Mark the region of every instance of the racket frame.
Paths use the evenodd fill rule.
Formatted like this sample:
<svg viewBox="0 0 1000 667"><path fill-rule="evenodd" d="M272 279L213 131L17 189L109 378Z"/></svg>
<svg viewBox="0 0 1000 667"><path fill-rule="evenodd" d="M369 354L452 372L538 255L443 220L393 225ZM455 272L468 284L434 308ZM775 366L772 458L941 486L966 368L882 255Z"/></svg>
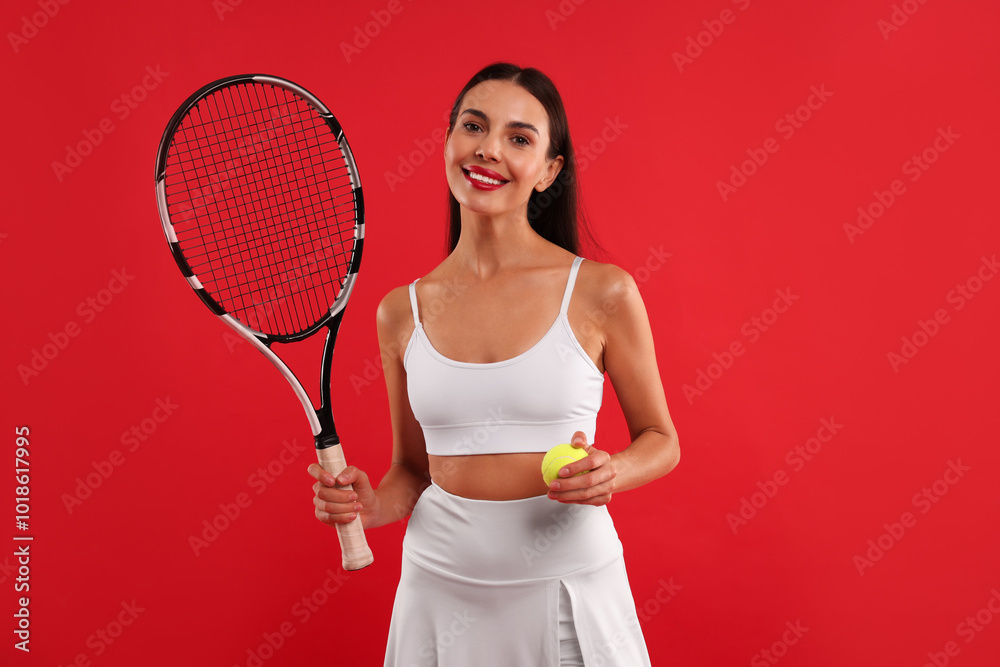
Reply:
<svg viewBox="0 0 1000 667"><path fill-rule="evenodd" d="M314 438L318 456L322 467L336 476L346 465L332 414L331 387L331 371L334 346L347 303L354 289L363 251L365 226L364 203L360 179L354 157L340 124L329 109L309 91L283 78L260 74L248 74L226 77L207 84L191 95L175 112L164 130L157 153L155 172L156 196L160 220L173 257L189 285L204 304L236 333L249 342L268 359L288 382L305 411ZM166 167L169 150L176 130L189 111L210 94L227 87L246 83L269 84L289 91L301 97L314 107L333 132L347 164L355 207L355 234L350 265L338 295L328 312L315 323L304 330L290 334L269 334L253 329L232 315L209 294L185 258L171 221L166 194ZM291 343L310 337L324 327L328 329L322 355L320 385L320 407L316 407L297 376L270 348L273 343ZM350 523L337 525L345 570L358 570L372 563L373 555L365 540L360 516ZM351 485L337 485L342 489L351 489Z"/></svg>

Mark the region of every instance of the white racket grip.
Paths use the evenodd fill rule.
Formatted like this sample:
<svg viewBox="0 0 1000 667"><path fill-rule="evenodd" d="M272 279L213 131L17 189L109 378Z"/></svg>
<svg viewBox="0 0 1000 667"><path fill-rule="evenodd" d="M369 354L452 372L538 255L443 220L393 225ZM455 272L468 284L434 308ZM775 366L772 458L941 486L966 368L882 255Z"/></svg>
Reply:
<svg viewBox="0 0 1000 667"><path fill-rule="evenodd" d="M343 568L348 571L359 570L371 564L374 559L373 554L366 541L360 515L348 524L336 524L338 536L342 550ZM336 478L346 467L346 461L341 444L317 450L320 466ZM352 485L338 485L337 488L352 490Z"/></svg>

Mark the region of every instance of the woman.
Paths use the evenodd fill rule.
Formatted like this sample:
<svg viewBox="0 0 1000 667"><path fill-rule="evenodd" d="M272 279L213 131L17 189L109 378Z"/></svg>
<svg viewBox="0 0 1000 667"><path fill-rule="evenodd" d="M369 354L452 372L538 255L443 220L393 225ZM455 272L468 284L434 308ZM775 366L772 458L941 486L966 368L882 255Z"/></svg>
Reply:
<svg viewBox="0 0 1000 667"><path fill-rule="evenodd" d="M576 179L574 158L564 108L553 83L538 70L501 63L484 68L462 89L451 112L444 157L451 198L450 255L423 278L389 292L378 308L377 325L392 419L393 462L375 490L364 472L349 466L336 480L314 463L316 518L331 525L360 517L366 530L411 516L403 546L403 564L390 629L385 665L527 666L532 665L649 665L626 575L621 546L606 506L614 494L641 486L668 473L679 461L679 448L658 374L649 322L636 285L623 269L577 258ZM605 371L612 380L630 431L631 443L614 454L592 445ZM571 441L588 455L560 471L559 479L546 487L539 470L543 453L557 444ZM353 485L353 491L333 489L337 483Z"/></svg>

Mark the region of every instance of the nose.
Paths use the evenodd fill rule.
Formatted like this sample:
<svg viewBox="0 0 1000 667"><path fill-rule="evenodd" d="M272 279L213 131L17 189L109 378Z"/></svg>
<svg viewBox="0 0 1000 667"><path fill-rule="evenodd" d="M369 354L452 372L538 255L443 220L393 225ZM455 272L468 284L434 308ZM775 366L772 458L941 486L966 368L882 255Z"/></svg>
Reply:
<svg viewBox="0 0 1000 667"><path fill-rule="evenodd" d="M494 162L498 162L500 158L500 136L492 132L484 134L475 154L485 160Z"/></svg>

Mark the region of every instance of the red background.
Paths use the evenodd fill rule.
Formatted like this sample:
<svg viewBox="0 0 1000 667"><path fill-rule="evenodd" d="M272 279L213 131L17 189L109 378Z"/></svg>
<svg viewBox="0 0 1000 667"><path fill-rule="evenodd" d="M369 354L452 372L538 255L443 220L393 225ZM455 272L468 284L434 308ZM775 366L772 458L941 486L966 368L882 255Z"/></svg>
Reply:
<svg viewBox="0 0 1000 667"><path fill-rule="evenodd" d="M986 606L999 583L996 329L1000 279L976 283L977 270L1000 249L996 205L998 82L997 5L990 2L820 3L707 0L674 4L562 0L465 5L426 1L380 2L242 2L233 6L202 0L164 4L12 0L2 10L6 143L1 247L4 415L0 596L3 665L98 665L247 665L284 623L288 635L264 664L380 665L399 565L402 524L369 532L377 564L361 572L343 575L335 535L312 517L309 432L296 400L269 363L245 344L232 346L228 332L189 292L165 246L154 200L153 163L161 131L176 107L201 84L237 72L284 75L312 90L339 115L358 158L369 212L365 262L338 344L333 381L338 423L350 460L380 477L388 465L390 434L384 384L376 366L375 306L387 291L429 271L442 257L446 189L436 137L455 93L477 69L499 58L539 67L554 79L564 96L576 145L592 154L581 176L588 215L613 261L634 274L649 310L663 382L683 447L682 463L668 478L614 498L611 509L625 546L633 591L654 665L770 664L762 650L784 665L924 665L929 653L960 667L998 664L1000 621ZM31 428L31 654L14 651L14 495L14 427ZM188 541L243 493L251 502L198 556ZM610 392L599 424L598 441L610 450L624 446L628 432ZM52 167L105 120L114 128L69 174ZM894 179L901 194L853 243L844 229L880 196L887 202ZM717 184L767 144L773 150L733 194L721 196ZM178 406L131 452L121 435L156 415L157 399ZM91 472L110 465L114 472L69 512L65 500ZM818 434L823 418L840 425L833 436L801 466L793 453ZM894 368L889 358L922 326L936 333L922 338L915 356ZM914 181L906 163L927 149L932 163ZM798 297L783 314L769 313L778 289ZM35 375L20 372L50 343L48 364ZM942 154L933 154L938 128L958 135ZM798 108L802 121L791 136L776 123ZM356 53L341 50L367 28L375 35ZM302 447L290 466L279 459L285 439ZM103 291L122 269L131 278L118 295ZM961 305L950 291L968 282L978 293ZM132 601L141 611L122 629L114 623ZM85 301L113 296L90 321ZM263 489L252 475L271 464L274 475ZM137 88L134 107L124 119L121 98ZM304 619L302 597L324 600ZM674 54L690 48L694 58L678 67ZM969 468L960 478L948 472L950 462ZM299 365L317 365L311 349ZM882 34L895 12L899 27Z"/></svg>

